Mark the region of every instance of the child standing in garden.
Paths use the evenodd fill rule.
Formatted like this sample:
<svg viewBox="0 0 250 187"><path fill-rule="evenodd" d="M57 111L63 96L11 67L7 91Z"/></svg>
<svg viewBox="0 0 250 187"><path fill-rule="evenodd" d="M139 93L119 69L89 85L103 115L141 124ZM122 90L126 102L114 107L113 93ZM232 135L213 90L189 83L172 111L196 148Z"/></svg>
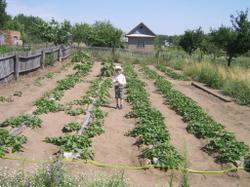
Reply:
<svg viewBox="0 0 250 187"><path fill-rule="evenodd" d="M126 84L126 80L125 76L122 73L122 67L118 65L116 65L114 71L115 69L115 75L113 79L113 80L115 91L116 105L116 109L122 109L123 107L123 99L124 95L123 91L124 87Z"/></svg>

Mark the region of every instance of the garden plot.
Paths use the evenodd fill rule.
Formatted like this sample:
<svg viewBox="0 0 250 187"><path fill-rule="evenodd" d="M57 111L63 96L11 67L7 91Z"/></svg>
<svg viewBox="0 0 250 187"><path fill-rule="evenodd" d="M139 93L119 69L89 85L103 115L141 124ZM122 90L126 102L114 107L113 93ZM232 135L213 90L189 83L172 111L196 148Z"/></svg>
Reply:
<svg viewBox="0 0 250 187"><path fill-rule="evenodd" d="M156 71L161 75L167 78L168 81L170 81L175 89L183 93L187 96L191 98L209 114L213 118L217 121L225 125L226 130L234 132L237 139L245 142L250 147L250 108L248 107L239 105L233 102L227 103L201 90L191 86L191 82L187 81L172 80L167 77L161 72L156 70L153 66L148 66L152 69Z"/></svg>
<svg viewBox="0 0 250 187"><path fill-rule="evenodd" d="M65 105L60 104L60 100L63 96L67 90L74 89L74 91L82 93L87 90L76 90L79 88L72 88L81 81L83 77L87 75L92 66L88 62L80 63L75 63L74 69L76 70L76 73L70 75L59 81L54 89L48 92L42 97L35 102L36 107L32 107L33 111L33 115L24 115L17 118L12 117L7 119L1 123L1 127L8 128L8 126L17 127L23 124L27 125L31 124L31 127L34 128L38 126L41 129L29 129L24 130L23 135L25 134L26 141L28 140L26 145L27 151L27 155L21 155L29 159L29 152L37 158L45 159L49 157L46 153L51 147L45 146L42 141L44 140L46 134L50 134L54 132L56 134L62 132L57 129L63 129L59 127L65 119L65 123L69 120L73 120L66 115L76 116L82 113L75 112L75 109L72 109L72 105ZM94 69L89 76L89 80L95 79L95 77L100 70L100 65L96 64ZM57 112L64 110L65 114L62 112L60 112L60 115L55 117L54 114L48 112ZM76 98L68 96L68 101L72 101ZM47 122L44 126L40 123L43 121L39 118L41 118ZM90 84L88 83L82 82L82 84ZM45 151L45 156L43 157L42 155ZM51 156L54 155L50 151ZM34 125L40 122L35 127ZM64 120L64 115L66 117Z"/></svg>
<svg viewBox="0 0 250 187"><path fill-rule="evenodd" d="M110 76L114 64L110 62L104 62L102 67L98 61L93 65L91 63L79 62L71 70L77 74L66 76L54 86L54 88L35 101L35 106L31 106L28 110L28 114L34 112L43 122L40 128L26 128L22 135L27 136L27 142L24 146L23 151L15 154L10 154L10 156L19 156L27 159L46 160L52 158L56 158L58 151L62 152L71 152L81 157L82 161L76 162L63 161L66 169L71 175L84 174L91 174L95 175L99 173L112 174L121 172L128 179L128 183L132 186L145 186L166 185L170 182L172 169L180 168L180 171L174 173L173 184L176 186L180 185L182 180L181 171L184 172L182 164L184 159L182 154L185 142L188 155L189 165L191 169L205 170L220 170L221 166L214 161L214 158L200 149L209 142L205 140L197 139L192 135L187 133L186 128L189 124L189 121L183 122L182 118L167 105L165 105L163 97L158 94L152 80L147 80L139 70L128 64L124 64L128 84L126 97L129 103L125 102L125 108L121 110L114 109L115 103L111 86L110 78L102 77L105 76ZM237 174L233 173L230 177L226 175L190 174L189 180L190 186L230 186L246 186L250 183L249 178L249 173L240 170ZM93 112L93 120L88 128L84 130L83 134L77 134L85 118L86 106L92 102L94 97L97 99L97 105ZM109 164L114 167L118 165L131 166L130 169L141 165L146 165L151 169L139 170L116 169L107 167L101 168L89 163L93 158L98 163L102 163ZM20 168L33 169L34 163L6 160L0 159L1 166L6 166L14 168ZM75 60L83 58L90 59L89 55L79 52L74 56ZM88 160L88 164L85 163L86 159ZM152 75L149 71L147 75ZM101 76L97 76L101 72Z"/></svg>
<svg viewBox="0 0 250 187"><path fill-rule="evenodd" d="M178 149L178 151L183 153L186 149L188 156L189 168L201 170L221 170L221 165L215 163L213 158L206 153L201 150L205 143L204 141L196 138L192 134L187 133L186 129L187 125L181 118L178 114L176 114L174 110L170 108L170 106L163 104L165 103L164 99L157 90L157 89L154 85L154 81L149 79L145 79L145 75L141 72L137 66L137 72L140 76L139 75L140 79L146 82L146 88L150 96L151 103L163 114L166 119L166 123L169 129L172 144ZM233 186L246 186L249 181L247 178L248 174L244 172L240 172L240 179L236 177L230 177L226 175L204 175L206 174L201 175L191 174L189 179L190 183L190 186L200 186L200 180L204 186Z"/></svg>

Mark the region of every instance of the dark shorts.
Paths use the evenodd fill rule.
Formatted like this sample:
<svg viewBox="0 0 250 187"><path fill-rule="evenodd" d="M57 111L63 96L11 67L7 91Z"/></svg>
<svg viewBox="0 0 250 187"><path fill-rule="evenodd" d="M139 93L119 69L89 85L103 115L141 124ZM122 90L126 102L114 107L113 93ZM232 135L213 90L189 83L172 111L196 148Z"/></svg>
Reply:
<svg viewBox="0 0 250 187"><path fill-rule="evenodd" d="M115 98L118 98L123 99L124 95L123 90L123 86L115 86Z"/></svg>

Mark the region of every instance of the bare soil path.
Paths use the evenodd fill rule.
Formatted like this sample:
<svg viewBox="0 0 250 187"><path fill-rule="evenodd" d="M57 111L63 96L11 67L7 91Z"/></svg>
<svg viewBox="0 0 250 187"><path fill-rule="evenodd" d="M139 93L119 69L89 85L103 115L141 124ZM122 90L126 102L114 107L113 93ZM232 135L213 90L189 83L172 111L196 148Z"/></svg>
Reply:
<svg viewBox="0 0 250 187"><path fill-rule="evenodd" d="M55 66L49 67L44 70L40 70L20 77L20 80L16 81L12 81L12 82L6 85L1 85L0 88L0 96L7 96L12 95L16 91L22 91L22 94L23 93L21 97L14 97L14 102L6 103L1 103L0 106L0 122L11 116L17 116L19 115L33 110L33 102L37 99L43 96L44 93L52 89L56 86L58 80L59 80L63 79L66 75L71 74L75 72L72 67L69 67L59 73L56 73L54 77L51 79L47 79L42 81L42 85L41 86L37 86L33 85L33 81L40 76L44 76L50 72L59 72L62 67L66 64L69 63L70 59L68 59L61 63L57 63Z"/></svg>
<svg viewBox="0 0 250 187"><path fill-rule="evenodd" d="M154 81L146 79L143 73L138 70L140 68L136 67L140 79L146 82L146 89L149 94L150 100L153 106L162 113L165 118L166 124L169 131L170 132L171 142L177 149L181 154L186 148L190 168L198 170L220 170L221 166L215 163L213 158L201 150L205 143L198 139L191 134L187 133L186 128L187 124L183 122L181 117L173 110L168 106L164 104L164 99L157 90L154 85ZM247 186L250 182L250 175L245 172L240 172L239 178L235 177L230 177L226 175L206 175L190 174L190 186L194 187L209 186L217 187L224 186L230 187L241 186Z"/></svg>
<svg viewBox="0 0 250 187"><path fill-rule="evenodd" d="M183 93L187 96L191 98L209 114L212 118L218 122L222 123L225 127L227 131L234 132L238 140L243 141L250 147L250 107L242 106L237 104L233 102L225 102L201 90L197 88L192 86L190 81L184 81L174 80L168 77L163 73L157 70L154 66L150 65L150 68L154 69L158 73L163 76L170 81L173 85L175 89Z"/></svg>

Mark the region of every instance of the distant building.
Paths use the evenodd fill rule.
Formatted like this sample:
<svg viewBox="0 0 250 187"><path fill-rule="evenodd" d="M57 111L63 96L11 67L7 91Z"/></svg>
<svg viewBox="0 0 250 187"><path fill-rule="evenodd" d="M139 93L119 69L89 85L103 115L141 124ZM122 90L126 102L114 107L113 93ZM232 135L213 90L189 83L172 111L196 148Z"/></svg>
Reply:
<svg viewBox="0 0 250 187"><path fill-rule="evenodd" d="M23 43L21 39L21 33L19 31L4 30L0 31L0 42L2 46L2 43L6 45L15 46L22 46Z"/></svg>
<svg viewBox="0 0 250 187"><path fill-rule="evenodd" d="M156 36L156 34L149 29L144 23L140 23L127 34L126 36L128 39L128 49L135 51L148 52L152 52L154 49L154 40Z"/></svg>

